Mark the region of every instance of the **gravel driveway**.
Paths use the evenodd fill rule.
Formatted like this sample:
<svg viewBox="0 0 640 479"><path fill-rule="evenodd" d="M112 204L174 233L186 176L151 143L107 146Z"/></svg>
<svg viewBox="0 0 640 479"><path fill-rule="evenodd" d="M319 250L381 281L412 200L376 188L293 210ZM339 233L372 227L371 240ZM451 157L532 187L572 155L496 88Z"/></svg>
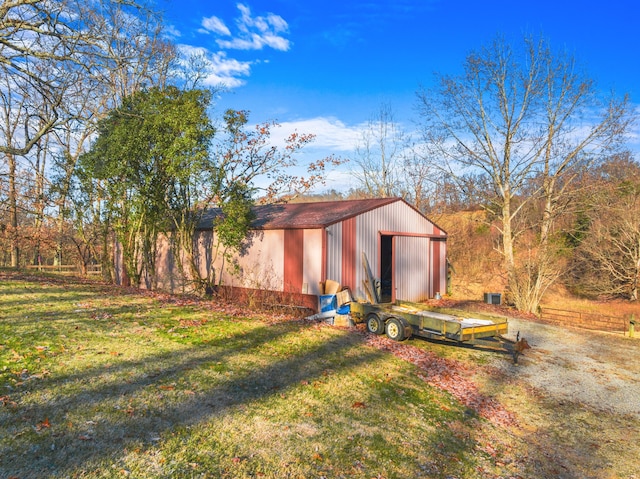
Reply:
<svg viewBox="0 0 640 479"><path fill-rule="evenodd" d="M597 410L632 416L640 419L640 338L631 339L618 335L572 329L513 318L509 320L510 337L514 338L517 332L529 342L533 349L526 352L516 365L502 359L496 359L494 366L513 376L525 381L544 394L557 399L578 402Z"/></svg>

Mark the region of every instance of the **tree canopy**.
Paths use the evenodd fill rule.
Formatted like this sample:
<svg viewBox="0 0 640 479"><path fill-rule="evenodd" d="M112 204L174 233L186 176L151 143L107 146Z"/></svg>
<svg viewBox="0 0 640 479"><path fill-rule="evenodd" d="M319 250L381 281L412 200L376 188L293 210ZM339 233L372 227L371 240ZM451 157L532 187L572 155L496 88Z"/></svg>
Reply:
<svg viewBox="0 0 640 479"><path fill-rule="evenodd" d="M175 87L146 89L124 99L122 106L114 110L99 123L98 136L90 151L80 159L82 167L93 179L102 180L114 227L124 251L128 275L138 285L145 271L149 279L155 276L155 245L159 233L175 227L185 220L184 211L191 210L208 157L210 143L214 130L206 112L211 98L210 92L203 90L182 91Z"/></svg>

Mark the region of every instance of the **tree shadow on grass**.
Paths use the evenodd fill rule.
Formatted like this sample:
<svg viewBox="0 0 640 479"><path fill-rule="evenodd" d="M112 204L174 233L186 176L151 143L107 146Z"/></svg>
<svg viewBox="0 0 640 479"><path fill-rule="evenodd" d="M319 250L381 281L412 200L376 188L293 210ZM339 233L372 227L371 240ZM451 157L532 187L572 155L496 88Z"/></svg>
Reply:
<svg viewBox="0 0 640 479"><path fill-rule="evenodd" d="M47 477L102 476L97 472L101 466L119 464L128 449L153 447L177 430L199 425L244 407L249 408L256 401L276 396L304 382L312 383L323 376L327 367L338 372L386 359L386 353L370 348L361 348L362 340L356 335L344 334L301 348L285 357L262 359L256 351L282 341L296 328L283 324L244 329L199 345L179 344L169 351L159 351L138 359L113 358L110 364L101 364L76 372L46 376L17 387L0 406L0 477L40 478ZM570 462L581 454L590 453L589 464L606 463L606 455L587 442L571 446L571 455L563 456L557 440L559 429L539 427L519 440L521 464L526 470L541 473L536 477L560 477L574 479L585 476ZM473 435L461 440L458 433L445 424L432 436L426 436L421 444L408 449L399 444L388 444L389 457L384 460L416 461L415 449L438 450L441 444L456 460L474 454L474 448L482 439ZM107 333L111 320L92 319L86 310L71 319L85 331ZM446 456L416 464L415 470L423 470L426 477L443 477L455 468L446 469ZM551 403L544 406L548 414L564 423L581 421L580 414L571 408L554 411ZM100 309L122 322L120 317L133 311L131 305ZM497 374L490 378L498 392L513 387L509 378ZM43 328L43 318L20 319L27 329ZM470 427L477 419L458 415L455 420ZM65 321L65 312L51 314L50 321ZM349 357L348 361L327 361L327 355ZM354 454L371 445L354 445ZM575 438L590 439L590 434L584 431ZM592 477L608 477L594 469ZM53 328L46 327L47 334L60 334ZM192 383L200 378L203 382L195 388ZM101 475L117 476L117 471Z"/></svg>
<svg viewBox="0 0 640 479"><path fill-rule="evenodd" d="M0 430L5 437L14 437L13 442L6 441L0 449L0 470L17 477L71 476L102 462L115 459L133 444L147 444L174 428L199 424L230 409L276 393L295 385L321 377L327 366L321 359L325 353L344 354L359 343L352 335L341 335L305 348L304 352L262 366L244 368L187 394L182 389L185 378L203 368L222 367L230 360L238 361L237 356L273 341L281 340L291 329L264 326L234 338L222 338L201 346L186 346L180 350L156 354L137 361L126 361L68 375L46 378L31 386L41 390L30 403L7 405L1 415ZM342 367L352 367L379 359L384 354L375 350L367 350ZM71 417L83 417L87 419L83 424L69 424ZM240 340L244 345L239 348L229 347L229 341ZM136 403L142 395L149 395L144 405Z"/></svg>

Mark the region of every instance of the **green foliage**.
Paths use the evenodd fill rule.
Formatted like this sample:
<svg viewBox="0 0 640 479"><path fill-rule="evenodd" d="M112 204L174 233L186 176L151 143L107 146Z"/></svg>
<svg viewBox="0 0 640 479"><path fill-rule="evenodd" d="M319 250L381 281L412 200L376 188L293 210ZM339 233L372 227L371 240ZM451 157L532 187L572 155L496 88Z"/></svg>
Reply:
<svg viewBox="0 0 640 479"><path fill-rule="evenodd" d="M589 216L586 211L581 210L576 213L573 229L564 232L564 240L567 246L573 249L579 247L587 235L591 221Z"/></svg>
<svg viewBox="0 0 640 479"><path fill-rule="evenodd" d="M251 209L253 202L246 189L238 185L233 190L228 193L228 198L221 206L221 215L216 218L214 224L214 229L218 239L226 248L230 248L237 252L241 252L246 240L251 223L255 217L255 213Z"/></svg>
<svg viewBox="0 0 640 479"><path fill-rule="evenodd" d="M144 271L152 280L155 275L155 245L159 231L165 231L186 219L185 211L189 211L208 158L209 142L215 132L206 113L212 96L209 91L201 90L182 91L174 87L164 89L154 88L136 93L124 99L122 104L98 124L98 137L90 151L81 158L81 166L91 179L103 180L107 205L113 218L113 225L122 247L128 275L136 284L140 283Z"/></svg>
<svg viewBox="0 0 640 479"><path fill-rule="evenodd" d="M230 186L225 193L225 201L221 205L221 214L215 218L213 228L219 248L223 251L223 257L225 264L234 266L234 272L238 272L237 265L234 261L234 256L238 253L243 254L243 251L249 240L249 231L251 226L251 222L255 219L255 214L252 209L253 203L249 189L237 183ZM219 285L222 281L221 273L218 278Z"/></svg>

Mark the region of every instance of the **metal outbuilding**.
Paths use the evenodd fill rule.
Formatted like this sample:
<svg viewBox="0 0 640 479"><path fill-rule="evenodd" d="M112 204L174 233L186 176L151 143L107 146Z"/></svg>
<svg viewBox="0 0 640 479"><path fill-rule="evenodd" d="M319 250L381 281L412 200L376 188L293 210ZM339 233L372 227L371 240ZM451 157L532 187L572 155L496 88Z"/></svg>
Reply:
<svg viewBox="0 0 640 479"><path fill-rule="evenodd" d="M321 294L319 283L328 279L336 281L349 289L355 299L366 299L364 283L367 277L363 265L363 256L367 259L373 277L380 280L380 289L384 300L422 301L446 291L446 233L417 210L401 198L387 198L320 202L279 204L255 206L255 216L248 247L244 253L236 257L238 267L233 274L223 269L216 261L202 261L201 268L223 270L222 284L231 287L276 291L299 295L303 304L317 306L317 295ZM211 243L211 226L217 210L210 210L202 219L199 229L200 243Z"/></svg>

